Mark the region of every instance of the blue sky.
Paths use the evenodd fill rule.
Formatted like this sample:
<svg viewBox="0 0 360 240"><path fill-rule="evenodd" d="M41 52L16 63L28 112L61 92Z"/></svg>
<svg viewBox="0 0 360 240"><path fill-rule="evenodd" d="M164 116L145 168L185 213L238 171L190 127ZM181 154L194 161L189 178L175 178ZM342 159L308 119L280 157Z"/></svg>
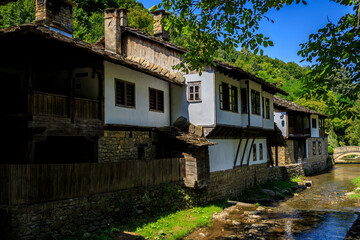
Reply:
<svg viewBox="0 0 360 240"><path fill-rule="evenodd" d="M351 11L351 7L345 7L327 0L307 0L308 5L296 5L286 6L278 11L274 10L266 15L276 22L272 23L266 20L262 21L260 26L260 30L264 35L269 37L274 43L274 47L269 47L264 50L264 54L273 58L277 58L286 62L295 62L303 66L306 63L300 63L301 57L297 56L297 53L300 49L299 44L307 41L310 34L317 32L318 29L323 27L328 23L327 16L333 22L337 22L340 17ZM160 3L160 0L137 0L140 2L148 9L154 5Z"/></svg>

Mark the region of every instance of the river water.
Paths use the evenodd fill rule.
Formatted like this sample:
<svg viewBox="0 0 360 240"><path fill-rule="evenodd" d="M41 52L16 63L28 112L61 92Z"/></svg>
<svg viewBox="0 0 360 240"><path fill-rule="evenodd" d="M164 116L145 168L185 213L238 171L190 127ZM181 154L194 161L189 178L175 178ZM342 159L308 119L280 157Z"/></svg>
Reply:
<svg viewBox="0 0 360 240"><path fill-rule="evenodd" d="M360 209L357 200L351 200L343 196L346 192L350 192L355 188L351 181L360 175L360 165L356 164L352 165L336 165L330 172L309 178L313 183L312 187L302 192L297 196L281 203L277 209L280 215L282 212L288 219L288 239L342 239L346 236L347 232L357 217L357 213ZM300 230L293 233L292 228Z"/></svg>
<svg viewBox="0 0 360 240"><path fill-rule="evenodd" d="M258 216L250 215L246 215L246 211L253 211L256 209L237 209L231 213L226 221L215 221L212 227L201 229L190 235L185 239L269 239L273 240L278 239L317 239L334 240L343 239L357 217L360 210L360 206L358 201L350 199L344 196L346 192L351 192L355 187L351 181L360 175L360 164L346 164L342 165L336 165L330 172L308 178L312 181L312 186L293 197L285 201L278 202L275 206L269 207Z"/></svg>

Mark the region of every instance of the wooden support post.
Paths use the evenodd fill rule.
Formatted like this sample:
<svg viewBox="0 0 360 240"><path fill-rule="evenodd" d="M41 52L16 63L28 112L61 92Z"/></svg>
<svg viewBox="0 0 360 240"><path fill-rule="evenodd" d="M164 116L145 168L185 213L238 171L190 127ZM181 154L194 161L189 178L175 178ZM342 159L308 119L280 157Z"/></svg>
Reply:
<svg viewBox="0 0 360 240"><path fill-rule="evenodd" d="M69 90L69 94L68 98L69 116L71 119L71 123L74 123L75 119L75 114L76 110L75 107L74 92L74 82L72 76L72 69L68 69L67 74L68 84Z"/></svg>
<svg viewBox="0 0 360 240"><path fill-rule="evenodd" d="M32 61L30 57L29 57L27 61L27 68L26 72L27 82L28 87L27 90L27 107L28 121L32 121L33 120L34 104L34 92L32 80Z"/></svg>
<svg viewBox="0 0 360 240"><path fill-rule="evenodd" d="M250 88L250 84L248 79L247 84L247 99L248 115L248 125L250 128L251 124L250 105L251 99Z"/></svg>
<svg viewBox="0 0 360 240"><path fill-rule="evenodd" d="M246 151L249 139L249 136L247 136L247 138L244 149L243 154L241 160L240 166L244 165L243 164L243 162L245 155Z"/></svg>
<svg viewBox="0 0 360 240"><path fill-rule="evenodd" d="M243 136L243 134L242 134L240 139L239 142L236 154L234 161L234 167L233 165L234 169L236 166L238 156L240 149Z"/></svg>
<svg viewBox="0 0 360 240"><path fill-rule="evenodd" d="M305 134L304 121L304 116L302 116L301 121L302 130L303 136Z"/></svg>
<svg viewBox="0 0 360 240"><path fill-rule="evenodd" d="M267 147L270 160L270 164L273 168L274 165L274 161L272 153L272 150L268 140L267 141Z"/></svg>
<svg viewBox="0 0 360 240"><path fill-rule="evenodd" d="M250 150L248 156L247 162L247 166L249 166L250 154L250 153L252 150L255 140L257 135L254 135L254 137L250 146Z"/></svg>
<svg viewBox="0 0 360 240"><path fill-rule="evenodd" d="M275 156L276 166L279 166L278 159L278 146L275 146Z"/></svg>

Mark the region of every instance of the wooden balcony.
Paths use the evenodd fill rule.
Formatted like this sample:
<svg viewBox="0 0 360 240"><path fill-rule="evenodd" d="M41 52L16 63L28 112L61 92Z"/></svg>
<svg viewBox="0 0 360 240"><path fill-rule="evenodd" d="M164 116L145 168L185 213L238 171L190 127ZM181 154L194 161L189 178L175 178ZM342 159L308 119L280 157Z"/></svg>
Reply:
<svg viewBox="0 0 360 240"><path fill-rule="evenodd" d="M311 135L311 133L310 128L303 128L289 127L288 132L289 137L310 137Z"/></svg>
<svg viewBox="0 0 360 240"><path fill-rule="evenodd" d="M68 118L91 119L101 119L100 106L100 102L97 100L86 99L80 98L71 98L67 96L55 94L38 92L33 92L33 116L47 116Z"/></svg>

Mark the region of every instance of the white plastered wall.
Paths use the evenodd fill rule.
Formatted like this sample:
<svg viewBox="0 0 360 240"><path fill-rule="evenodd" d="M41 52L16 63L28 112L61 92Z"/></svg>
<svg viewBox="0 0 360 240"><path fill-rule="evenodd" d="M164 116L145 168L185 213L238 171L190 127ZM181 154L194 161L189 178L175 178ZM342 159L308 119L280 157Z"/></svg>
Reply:
<svg viewBox="0 0 360 240"><path fill-rule="evenodd" d="M311 129L311 137L319 137L319 126L318 115L311 115L310 119ZM312 122L314 118L315 120L316 118L316 128L313 128Z"/></svg>
<svg viewBox="0 0 360 240"><path fill-rule="evenodd" d="M238 146L240 139L209 139L209 141L217 143L217 145L209 146L210 171L211 172L222 171L232 169L234 165L234 162ZM255 162L253 159L253 150L251 147L252 139L249 139L243 160L243 165L247 164L248 157L250 153L249 165L261 164L267 162L267 152L266 139L255 139L254 146L256 143L257 159ZM246 143L246 139L242 139L241 145L237 160L236 166L240 166L240 163L243 156L244 150ZM263 144L263 158L264 159L260 160L260 153L259 144Z"/></svg>
<svg viewBox="0 0 360 240"><path fill-rule="evenodd" d="M170 125L169 98L169 83L165 81L140 72L132 70L123 66L104 61L105 75L105 124L117 124L139 126L161 127ZM135 108L130 108L115 106L115 79L117 79L130 82L135 83ZM149 87L159 90L164 91L164 112L149 111Z"/></svg>
<svg viewBox="0 0 360 240"><path fill-rule="evenodd" d="M172 122L176 121L178 117L182 116L188 119L189 122L195 125L208 126L215 126L215 93L214 72L208 71L207 72L203 72L201 76L198 74L193 74L185 75L186 81L186 86L182 87L173 86L171 89L172 118ZM197 102L187 102L187 85L191 82L200 82L201 101Z"/></svg>
<svg viewBox="0 0 360 240"><path fill-rule="evenodd" d="M286 112L275 112L274 115L274 121L277 125L277 126L281 131L283 136L286 137L287 135L287 123Z"/></svg>

